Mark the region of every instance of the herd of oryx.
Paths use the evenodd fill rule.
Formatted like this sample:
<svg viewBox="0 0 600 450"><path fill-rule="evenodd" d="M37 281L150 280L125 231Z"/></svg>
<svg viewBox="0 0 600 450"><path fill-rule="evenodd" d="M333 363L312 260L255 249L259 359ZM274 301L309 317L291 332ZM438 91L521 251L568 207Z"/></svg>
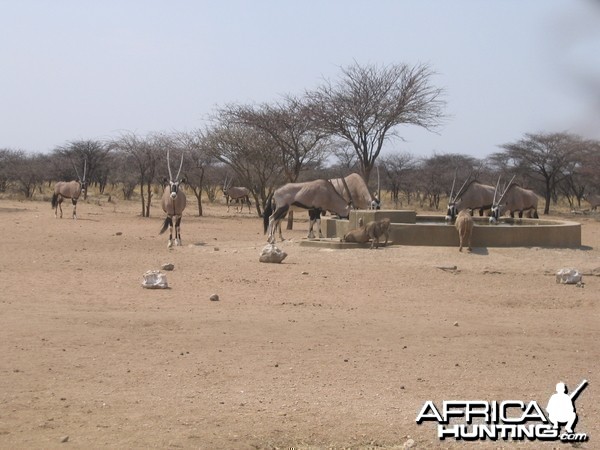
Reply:
<svg viewBox="0 0 600 450"><path fill-rule="evenodd" d="M354 173L345 177L327 180L323 179L297 183L288 183L275 190L267 200L263 217L265 234L269 243L275 243L275 234L278 230L280 240L284 239L281 233L281 222L291 209L307 209L310 217L308 238L315 238L313 230L315 223L321 238L321 215L327 212L333 213L342 218L347 218L352 209L380 209L380 200L378 194L370 192L363 178L358 174ZM451 190L446 218L450 222L455 222L459 233L460 251L465 243L470 248L470 236L473 225L471 217L476 210L482 217L485 211L489 211L490 223L496 223L503 214L508 213L513 218L516 212L521 219L526 212L529 217L538 218L537 207L539 198L532 190L524 189L514 182L514 177L500 189L500 178L495 186L481 184L470 176L455 193L456 175ZM183 164L183 154L176 177L173 177L170 164L169 151L167 151L167 165L169 177L163 180L164 189L161 201L161 206L166 215L160 235L170 228L168 247L181 245L181 233L180 229L183 212L186 206L186 195L179 187L186 180L180 177ZM76 207L79 196L86 191L87 186L86 175L88 163L84 162L83 176L81 178L75 166L78 181L65 182L61 181L56 183L51 202L57 218L59 208L62 219L62 199L71 199L73 206L73 219L76 219ZM226 177L223 188L229 212L230 199L241 202L241 209L246 203L250 212L249 190L244 187L233 187ZM358 236L367 236L367 239L375 239L370 230L379 230L382 225L371 225L351 235L350 241ZM388 236L387 229L390 224L383 224L386 241Z"/></svg>

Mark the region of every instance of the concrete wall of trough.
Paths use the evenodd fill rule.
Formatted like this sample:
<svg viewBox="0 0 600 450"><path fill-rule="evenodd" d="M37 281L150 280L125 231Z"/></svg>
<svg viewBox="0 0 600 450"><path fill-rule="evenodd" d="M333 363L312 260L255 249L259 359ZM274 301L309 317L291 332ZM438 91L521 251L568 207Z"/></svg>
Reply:
<svg viewBox="0 0 600 450"><path fill-rule="evenodd" d="M528 219L515 220L513 224L483 225L487 218L476 219L472 239L472 247L541 247L576 248L581 246L581 225L575 222ZM458 233L454 226L442 222L439 216L430 217L439 223L419 224L421 217L416 219L417 223L398 223L392 219L390 239L393 244L402 245L431 246L459 246ZM358 217L362 217L366 224L370 220L379 220L384 217L389 217L386 211L352 211L349 220L338 220L327 217L322 218L322 227L327 238L342 238L348 231L357 227ZM408 219L409 215L400 215L404 219ZM394 211L394 213L403 213L403 211Z"/></svg>

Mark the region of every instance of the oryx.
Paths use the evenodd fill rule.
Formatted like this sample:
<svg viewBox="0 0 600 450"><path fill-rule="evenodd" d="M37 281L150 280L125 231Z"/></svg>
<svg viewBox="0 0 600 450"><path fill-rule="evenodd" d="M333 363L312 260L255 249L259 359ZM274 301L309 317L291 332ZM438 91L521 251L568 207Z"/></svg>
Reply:
<svg viewBox="0 0 600 450"><path fill-rule="evenodd" d="M519 219L523 217L523 212L528 210L528 217L539 218L537 211L538 197L532 190L522 188L517 184L513 182L515 175L498 196L498 190L500 179L499 177L494 194L493 203L491 211L490 223L497 223L499 217L509 210L510 217L514 219L514 213L518 212Z"/></svg>
<svg viewBox="0 0 600 450"><path fill-rule="evenodd" d="M452 187L446 217L446 221L454 221L458 213L465 209L470 209L473 216L474 210L479 210L479 216L483 216L485 210L491 209L495 190L493 186L482 184L474 179L470 181L470 175L454 196L454 190L456 179L455 175Z"/></svg>
<svg viewBox="0 0 600 450"><path fill-rule="evenodd" d="M360 174L356 173L353 173L343 178L337 178L329 180L332 184L337 192L348 202L352 200L353 204L356 209L371 209L373 202L378 203L379 198L371 194L366 183Z"/></svg>
<svg viewBox="0 0 600 450"><path fill-rule="evenodd" d="M167 149L167 164L169 175L169 180L164 179L164 191L161 201L162 209L167 215L162 228L158 234L163 234L169 226L170 232L168 244L169 249L173 244L173 228L175 228L175 234L174 245L177 246L181 245L180 225L181 225L182 214L186 206L186 197L184 192L179 189L181 183L185 183L185 178L179 179L183 163L184 155L182 154L180 166L176 176L173 178L170 166L169 151Z"/></svg>
<svg viewBox="0 0 600 450"><path fill-rule="evenodd" d="M585 194L582 198L590 203L590 208L592 211L596 211L598 206L600 206L600 195L596 194Z"/></svg>
<svg viewBox="0 0 600 450"><path fill-rule="evenodd" d="M73 219L77 219L76 212L76 207L78 199L83 191L84 195L87 189L86 171L87 173L87 160L84 160L84 166L83 177L80 177L76 167L73 165L78 178L78 180L68 182L60 181L55 184L54 193L51 200L52 207L55 211L55 217L57 217L57 210L60 209L60 219L63 215L62 207L61 205L64 198L68 198L72 199L73 209L72 215Z"/></svg>
<svg viewBox="0 0 600 450"><path fill-rule="evenodd" d="M267 201L263 215L264 227L264 232L268 234L268 243L275 243L275 230L279 228L280 239L283 240L279 224L286 215L291 207L296 207L309 210L310 220L309 237L311 237L314 223L318 221L320 229L320 216L322 211L330 211L341 217L348 217L350 211L353 207L352 201L348 201L338 193L330 181L319 179L313 181L298 183L289 183L275 190ZM272 209L275 204L275 210Z"/></svg>
<svg viewBox="0 0 600 450"><path fill-rule="evenodd" d="M251 212L251 203L249 197L250 192L248 188L244 187L232 187L231 185L232 179L229 183L226 176L223 186L222 190L225 197L226 198L227 210L229 213L230 204L230 200L235 200L236 203L241 202L241 206L239 206L239 212L242 212L244 203L246 203L248 207L249 213ZM236 205L236 213L238 210L238 205Z"/></svg>

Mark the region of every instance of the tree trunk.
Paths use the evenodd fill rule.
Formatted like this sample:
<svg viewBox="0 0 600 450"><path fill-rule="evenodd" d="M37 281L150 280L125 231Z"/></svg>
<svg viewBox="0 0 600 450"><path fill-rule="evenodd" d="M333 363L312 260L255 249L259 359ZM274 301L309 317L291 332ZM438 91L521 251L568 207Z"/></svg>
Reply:
<svg viewBox="0 0 600 450"><path fill-rule="evenodd" d="M142 209L142 217L145 217L145 201L144 190L144 186L143 181L140 186L141 199Z"/></svg>
<svg viewBox="0 0 600 450"><path fill-rule="evenodd" d="M150 210L152 194L152 183L149 181L147 185L147 191L148 197L147 195L146 213L145 217L150 217Z"/></svg>
<svg viewBox="0 0 600 450"><path fill-rule="evenodd" d="M203 212L202 201L201 196L202 198L202 191L203 190L199 189L199 193L200 194L196 195L198 208L198 216L201 217L203 216Z"/></svg>

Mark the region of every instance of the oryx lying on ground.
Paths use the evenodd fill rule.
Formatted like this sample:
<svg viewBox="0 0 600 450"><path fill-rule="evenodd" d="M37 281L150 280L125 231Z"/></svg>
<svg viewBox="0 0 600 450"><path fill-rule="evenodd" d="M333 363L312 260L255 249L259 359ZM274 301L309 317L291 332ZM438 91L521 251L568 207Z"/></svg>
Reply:
<svg viewBox="0 0 600 450"><path fill-rule="evenodd" d="M186 206L186 197L184 192L180 189L180 184L185 182L185 179L179 179L183 163L184 156L182 154L180 166L176 176L173 178L170 166L169 151L167 149L167 160L169 176L169 180L164 179L164 190L161 202L162 209L167 215L159 234L163 234L167 228L170 228L168 247L172 247L173 243L176 246L181 245L180 227L182 218L182 214ZM173 242L173 228L175 228L175 238Z"/></svg>
<svg viewBox="0 0 600 450"><path fill-rule="evenodd" d="M538 197L532 190L521 188L518 184L513 183L515 175L504 189L498 196L498 189L500 177L495 190L491 212L490 223L496 223L500 217L508 211L511 218L514 218L514 213L518 212L519 219L523 217L523 212L527 211L530 218L539 218L537 211Z"/></svg>
<svg viewBox="0 0 600 450"><path fill-rule="evenodd" d="M465 243L468 247L469 252L472 250L471 245L471 240L474 223L472 216L472 212L467 209L463 209L463 210L459 212L455 222L455 226L458 232L459 238L459 251L462 252L463 246Z"/></svg>
<svg viewBox="0 0 600 450"><path fill-rule="evenodd" d="M309 210L310 220L309 237L311 237L314 222L318 222L320 230L320 216L322 211L329 211L341 217L348 217L352 206L352 202L348 202L337 192L329 181L320 179L312 181L299 183L289 183L275 190L273 194L267 201L263 215L264 229L269 243L275 243L275 230L279 228L280 239L283 240L279 225L291 207L295 207Z"/></svg>
<svg viewBox="0 0 600 450"><path fill-rule="evenodd" d="M385 236L385 244L386 246L389 238L389 230L391 222L390 218L385 218L378 221L372 221L363 226L349 232L345 235L342 241L347 242L365 243L371 240L371 249L378 248L380 237Z"/></svg>
<svg viewBox="0 0 600 450"><path fill-rule="evenodd" d="M470 175L454 196L454 189L456 177L454 179L449 200L448 208L446 217L446 221L453 221L459 212L466 209L471 209L471 216L475 210L479 210L479 215L483 216L485 210L491 209L495 190L493 186L481 184L476 180L471 180L469 183Z"/></svg>
<svg viewBox="0 0 600 450"><path fill-rule="evenodd" d="M78 199L82 192L85 194L87 187L86 175L87 167L87 160L85 160L84 165L83 178L80 177L76 167L73 166L77 174L78 180L68 182L60 181L55 184L54 193L51 200L51 205L55 212L55 217L57 217L57 210L60 209L60 219L63 215L62 207L61 205L64 198L71 198L73 206L73 211L72 215L73 219L77 219L76 214L76 207Z"/></svg>
<svg viewBox="0 0 600 450"><path fill-rule="evenodd" d="M236 200L236 213L238 210L238 204L239 206L239 212L243 211L244 202L248 206L249 214L251 211L251 203L249 197L250 192L248 188L244 187L232 187L231 184L232 180L228 182L227 177L226 177L224 182L222 191L226 199L227 209L229 213L230 204L230 200Z"/></svg>

